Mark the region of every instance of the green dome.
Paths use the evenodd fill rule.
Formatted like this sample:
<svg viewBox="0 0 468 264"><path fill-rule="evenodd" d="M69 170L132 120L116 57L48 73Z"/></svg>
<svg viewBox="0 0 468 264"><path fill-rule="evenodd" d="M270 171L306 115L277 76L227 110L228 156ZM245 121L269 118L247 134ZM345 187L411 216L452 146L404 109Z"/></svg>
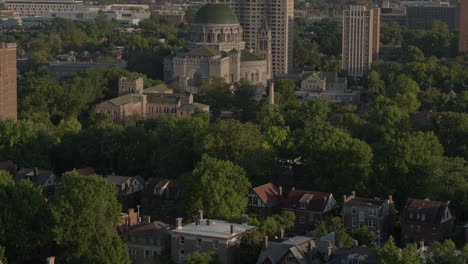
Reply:
<svg viewBox="0 0 468 264"><path fill-rule="evenodd" d="M232 9L222 4L207 4L199 9L193 20L193 24L239 24L236 16Z"/></svg>

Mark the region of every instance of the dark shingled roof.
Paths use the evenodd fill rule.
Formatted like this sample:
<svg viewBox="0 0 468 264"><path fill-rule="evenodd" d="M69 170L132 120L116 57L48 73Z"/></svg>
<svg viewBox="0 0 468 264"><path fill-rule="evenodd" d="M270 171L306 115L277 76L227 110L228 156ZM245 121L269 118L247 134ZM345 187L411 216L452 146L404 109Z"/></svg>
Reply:
<svg viewBox="0 0 468 264"><path fill-rule="evenodd" d="M375 198L374 199L370 198L365 198L356 197L352 198L349 198L351 199L347 201L346 204L355 205L374 206L380 207L381 206L386 202L386 200L382 200Z"/></svg>
<svg viewBox="0 0 468 264"><path fill-rule="evenodd" d="M405 206L404 212L404 216L407 222L423 222L427 223L440 224L441 222L447 207L448 207L450 203L437 201L432 201L427 198L423 200L417 199L409 198ZM416 214L425 214L425 220L416 219ZM408 218L410 212L415 215L413 219Z"/></svg>
<svg viewBox="0 0 468 264"><path fill-rule="evenodd" d="M266 207L271 208L276 206L282 202L283 198L281 194L280 195L280 190L276 186L271 183L269 183L256 187L252 189L254 193L256 193L260 200L264 203Z"/></svg>
<svg viewBox="0 0 468 264"><path fill-rule="evenodd" d="M316 212L323 212L326 206L326 205L332 194L327 192L317 192L313 191L303 190L296 189L289 192L285 205L285 206L289 208L293 208L293 205L302 202L307 202L307 209Z"/></svg>
<svg viewBox="0 0 468 264"><path fill-rule="evenodd" d="M236 16L232 9L222 4L214 4L210 3L205 5L199 9L193 20L192 24L239 24Z"/></svg>
<svg viewBox="0 0 468 264"><path fill-rule="evenodd" d="M163 222L158 221L154 221L154 222L147 224L141 224L136 226L130 230L126 232L125 231L125 235L135 236L142 237L162 237L168 235L171 228L170 225Z"/></svg>

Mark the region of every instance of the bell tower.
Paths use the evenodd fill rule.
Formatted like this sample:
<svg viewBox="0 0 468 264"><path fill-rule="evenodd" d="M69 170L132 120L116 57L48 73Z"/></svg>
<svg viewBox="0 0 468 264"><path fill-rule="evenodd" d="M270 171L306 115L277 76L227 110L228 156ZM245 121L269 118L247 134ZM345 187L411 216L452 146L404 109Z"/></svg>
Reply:
<svg viewBox="0 0 468 264"><path fill-rule="evenodd" d="M271 30L268 25L267 18L263 16L261 26L258 32L257 41L257 48L255 51L256 55L266 60L267 62L267 74L271 79L272 77L272 43Z"/></svg>

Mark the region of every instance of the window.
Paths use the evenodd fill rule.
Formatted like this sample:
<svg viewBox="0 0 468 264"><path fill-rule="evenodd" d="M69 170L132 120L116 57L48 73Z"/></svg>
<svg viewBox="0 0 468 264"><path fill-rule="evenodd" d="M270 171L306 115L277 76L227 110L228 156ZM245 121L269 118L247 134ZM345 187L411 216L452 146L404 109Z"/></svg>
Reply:
<svg viewBox="0 0 468 264"><path fill-rule="evenodd" d="M158 256L159 255L158 251L153 251L153 256Z"/></svg>
<svg viewBox="0 0 468 264"><path fill-rule="evenodd" d="M182 257L185 253L184 249L180 249L180 255L182 255Z"/></svg>
<svg viewBox="0 0 468 264"><path fill-rule="evenodd" d="M305 222L305 218L306 217L302 216L300 218L300 224L304 224Z"/></svg>
<svg viewBox="0 0 468 264"><path fill-rule="evenodd" d="M352 214L356 214L357 213L356 208L352 207Z"/></svg>
<svg viewBox="0 0 468 264"><path fill-rule="evenodd" d="M424 221L425 221L425 214L421 214L421 220Z"/></svg>
<svg viewBox="0 0 468 264"><path fill-rule="evenodd" d="M180 244L183 245L185 241L185 239L182 235L180 238Z"/></svg>
<svg viewBox="0 0 468 264"><path fill-rule="evenodd" d="M377 216L377 208L369 208L369 216Z"/></svg>
<svg viewBox="0 0 468 264"><path fill-rule="evenodd" d="M413 214L411 212L409 215L410 220L411 219L413 219Z"/></svg>
<svg viewBox="0 0 468 264"><path fill-rule="evenodd" d="M368 220L368 227L369 227L375 228L376 226L376 222L378 221L374 220Z"/></svg>
<svg viewBox="0 0 468 264"><path fill-rule="evenodd" d="M213 248L216 249L218 248L219 244L220 243L216 240L214 240L213 243Z"/></svg>
<svg viewBox="0 0 468 264"><path fill-rule="evenodd" d="M196 245L197 247L201 247L202 243L202 239L201 238L197 238L196 241Z"/></svg>
<svg viewBox="0 0 468 264"><path fill-rule="evenodd" d="M150 258L150 250L145 250L145 258Z"/></svg>
<svg viewBox="0 0 468 264"><path fill-rule="evenodd" d="M296 259L294 257L290 256L289 255L286 259L286 263L296 263Z"/></svg>
<svg viewBox="0 0 468 264"><path fill-rule="evenodd" d="M421 225L417 225L416 227L416 231L419 232L421 231Z"/></svg>
<svg viewBox="0 0 468 264"><path fill-rule="evenodd" d="M437 226L432 226L432 232L434 235L437 231Z"/></svg>
<svg viewBox="0 0 468 264"><path fill-rule="evenodd" d="M257 200L255 196L249 196L248 199L248 205L253 206L257 206Z"/></svg>

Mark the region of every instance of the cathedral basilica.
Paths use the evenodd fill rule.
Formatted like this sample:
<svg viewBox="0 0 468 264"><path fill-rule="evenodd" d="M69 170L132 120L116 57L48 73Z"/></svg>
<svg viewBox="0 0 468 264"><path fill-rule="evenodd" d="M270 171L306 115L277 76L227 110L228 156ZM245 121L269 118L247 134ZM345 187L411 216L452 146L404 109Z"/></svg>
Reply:
<svg viewBox="0 0 468 264"><path fill-rule="evenodd" d="M222 4L207 4L199 9L190 26L186 49L176 52L165 58L164 65L164 78L166 82L178 82L192 91L196 91L195 87L205 79L212 76L221 77L231 84L238 82L242 79L249 81L251 85L264 89L273 76L272 69L271 31L268 26L267 19L264 18L258 31L257 48L254 53L250 51L243 40L243 29L232 9Z"/></svg>

